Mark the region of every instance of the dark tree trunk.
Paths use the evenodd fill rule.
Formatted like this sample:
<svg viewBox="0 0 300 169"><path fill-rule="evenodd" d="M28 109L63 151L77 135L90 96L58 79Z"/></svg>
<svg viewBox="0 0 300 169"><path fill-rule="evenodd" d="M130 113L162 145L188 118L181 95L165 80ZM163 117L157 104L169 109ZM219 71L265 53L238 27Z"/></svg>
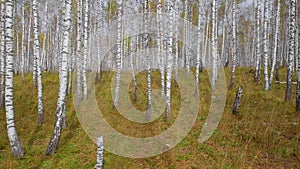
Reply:
<svg viewBox="0 0 300 169"><path fill-rule="evenodd" d="M242 87L238 87L238 88L235 99L234 103L233 112L232 110L233 115L236 115L238 113L238 109L240 105L241 101L241 100L243 89Z"/></svg>

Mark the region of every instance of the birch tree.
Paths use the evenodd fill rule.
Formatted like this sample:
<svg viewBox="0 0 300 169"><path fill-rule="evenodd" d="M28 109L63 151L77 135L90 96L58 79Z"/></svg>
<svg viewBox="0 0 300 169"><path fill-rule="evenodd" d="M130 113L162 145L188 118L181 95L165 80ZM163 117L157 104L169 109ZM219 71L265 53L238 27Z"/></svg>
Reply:
<svg viewBox="0 0 300 169"><path fill-rule="evenodd" d="M78 104L81 100L82 98L82 63L81 54L82 36L82 25L81 27L82 21L82 0L77 0L77 37L76 42L77 40L76 60L77 80L76 84L77 86L77 100Z"/></svg>
<svg viewBox="0 0 300 169"><path fill-rule="evenodd" d="M174 24L175 28L174 31L175 35L174 40L175 40L174 44L175 48L175 52L174 65L175 79L178 80L178 65L179 51L178 36L179 32L178 27L178 16L179 10L178 1L175 1L174 4L174 15L173 20L174 18ZM200 63L199 66L200 68Z"/></svg>
<svg viewBox="0 0 300 169"><path fill-rule="evenodd" d="M62 130L62 126L63 120L62 118L63 114L66 110L66 91L67 87L68 65L69 46L70 38L70 34L71 18L71 14L72 0L65 0L65 3L63 13L63 38L61 56L61 67L59 77L60 75L59 88L59 94L56 111L56 119L54 124L54 128L52 136L47 148L46 153L46 155L50 155L56 152L59 142Z"/></svg>
<svg viewBox="0 0 300 169"><path fill-rule="evenodd" d="M255 70L254 81L258 82L259 84L260 80L260 64L261 54L260 49L261 51L260 40L260 2L257 0L256 15L256 53L255 51L256 55L256 59Z"/></svg>
<svg viewBox="0 0 300 169"><path fill-rule="evenodd" d="M223 36L222 39L221 55L220 59L221 58L223 58L222 61L223 61L223 65L225 65L228 60L225 53L225 40L227 36L226 37L227 21L227 8L228 10L227 3L228 5L227 0L225 0L225 8L223 21L222 36Z"/></svg>
<svg viewBox="0 0 300 169"><path fill-rule="evenodd" d="M14 5L12 0L1 1L3 2L1 3L5 3L5 32L5 46L6 64L5 89L5 106L6 112L7 132L10 143L11 149L15 158L23 157L24 151L19 141L15 126L14 115L14 92L13 87L14 75L14 24L13 17Z"/></svg>
<svg viewBox="0 0 300 169"><path fill-rule="evenodd" d="M185 0L184 18L184 43L183 52L185 59L185 63L187 74L188 76L190 73L190 58L188 46L189 46L189 1L187 0Z"/></svg>
<svg viewBox="0 0 300 169"><path fill-rule="evenodd" d="M43 104L42 85L42 73L41 69L40 52L40 44L39 40L38 21L39 17L38 13L38 9L39 3L37 0L33 0L33 10L34 18L33 22L34 26L33 25L34 41L34 54L33 52L34 59L36 63L36 69L38 84L38 124L41 125L42 125L43 121Z"/></svg>
<svg viewBox="0 0 300 169"><path fill-rule="evenodd" d="M83 58L82 75L82 79L83 95L83 99L86 99L87 97L87 79L86 74L87 66L88 48L89 29L88 25L89 21L89 0L87 0L85 1L84 12L84 21L83 34L84 38L83 43Z"/></svg>
<svg viewBox="0 0 300 169"><path fill-rule="evenodd" d="M264 52L264 75L265 83L264 90L269 90L269 83L268 66L269 53L268 48L269 48L268 33L268 23L269 7L268 9L269 1L267 0L265 0L264 9L264 17L263 32L263 36L264 44L263 48Z"/></svg>
<svg viewBox="0 0 300 169"><path fill-rule="evenodd" d="M174 0L170 0L168 6L169 4L169 9L168 13L170 18L168 23L168 27L169 31L168 38L167 43L168 41L167 50L167 60L166 65L167 63L166 69L167 73L166 80L166 109L165 120L169 120L171 116L171 98L172 72L173 53L173 19L174 15L173 14L174 10L173 6L174 4Z"/></svg>
<svg viewBox="0 0 300 169"><path fill-rule="evenodd" d="M149 48L149 37L148 33L146 33L144 34L145 38L145 43L146 59L146 65L147 83L147 93L148 95L147 100L146 117L147 122L150 118L151 99L151 76L150 63ZM149 4L148 0L145 0L144 5L144 26L145 32L147 32L148 22L148 16L149 18L148 10Z"/></svg>
<svg viewBox="0 0 300 169"><path fill-rule="evenodd" d="M295 49L295 40L296 26L295 17L296 13L295 8L296 10L295 0L290 0L289 19L289 38L288 47L289 45L288 54L288 66L286 82L286 91L285 100L287 101L291 101L292 97L292 78L294 65Z"/></svg>
<svg viewBox="0 0 300 169"><path fill-rule="evenodd" d="M32 11L30 7L29 10L29 19L28 26L27 31L28 29L27 38L27 65L29 71L30 69L30 54L31 38L31 34L32 18Z"/></svg>
<svg viewBox="0 0 300 169"><path fill-rule="evenodd" d="M199 76L200 62L200 58L202 58L201 53L201 51L204 49L201 49L202 44L200 43L203 43L204 35L203 37L204 26L205 8L203 1L198 1L198 28L197 33L198 33L197 50L196 67L196 73L195 71L196 76L196 80L195 91L194 95L197 97L198 97L199 87Z"/></svg>
<svg viewBox="0 0 300 169"><path fill-rule="evenodd" d="M117 0L117 19L118 17L117 24L117 49L116 66L116 83L114 97L114 108L116 109L118 105L119 92L120 86L121 72L121 68L122 50L122 0Z"/></svg>
<svg viewBox="0 0 300 169"><path fill-rule="evenodd" d="M272 59L272 63L269 82L270 87L271 87L274 74L275 65L276 65L278 58L277 60L278 55L279 37L280 21L280 0L277 0L276 18L275 33L274 42L274 46Z"/></svg>
<svg viewBox="0 0 300 169"><path fill-rule="evenodd" d="M6 58L5 38L6 30L5 25L6 17L5 19L6 13L6 5L5 1L2 1L1 6L1 40L1 69L1 83L0 81L1 89L0 102L0 106L2 109L5 105L5 70Z"/></svg>
<svg viewBox="0 0 300 169"><path fill-rule="evenodd" d="M217 6L217 1L215 0L213 0L212 5L212 53L213 57L212 68L212 77L211 84L212 90L215 90L215 84L217 79L218 59L218 34L217 29L218 31L217 24L217 9L216 4Z"/></svg>
<svg viewBox="0 0 300 169"><path fill-rule="evenodd" d="M101 79L101 58L102 56L100 55L101 47L101 43L102 39L100 39L100 36L102 32L100 31L104 26L104 4L103 0L97 0L97 8L98 8L97 12L97 16L99 19L97 20L98 22L97 26L98 25L97 29L98 27L97 36L99 45L98 48L97 52L98 56L97 58L98 60L98 66L97 64L98 69L97 70L98 74L97 79L99 83Z"/></svg>
<svg viewBox="0 0 300 169"><path fill-rule="evenodd" d="M22 17L21 15L22 19L21 18L22 22L22 43L21 52L22 50L21 55L21 71L22 81L25 82L24 68L25 64L25 30L26 32L25 23L25 8L23 3L22 8Z"/></svg>
<svg viewBox="0 0 300 169"><path fill-rule="evenodd" d="M233 89L235 77L236 61L236 56L237 58L236 54L237 46L236 29L236 0L233 0L232 3L233 7L232 5L232 70L230 86L230 87L228 88Z"/></svg>
<svg viewBox="0 0 300 169"><path fill-rule="evenodd" d="M158 52L159 66L161 77L161 96L164 97L165 93L165 69L164 71L165 66L164 62L164 58L162 54L162 48L163 44L162 39L162 14L161 16L162 10L162 4L161 0L158 0L157 5L157 19L158 31L157 40Z"/></svg>

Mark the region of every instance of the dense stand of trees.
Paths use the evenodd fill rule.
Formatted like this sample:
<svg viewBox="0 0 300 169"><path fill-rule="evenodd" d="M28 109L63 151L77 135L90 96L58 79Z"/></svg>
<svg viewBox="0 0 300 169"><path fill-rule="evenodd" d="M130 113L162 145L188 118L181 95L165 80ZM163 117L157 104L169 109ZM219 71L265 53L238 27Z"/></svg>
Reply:
<svg viewBox="0 0 300 169"><path fill-rule="evenodd" d="M62 130L66 125L66 95L70 92L72 72L76 70L76 85L78 105L88 97L87 74L90 71L98 72L98 82L101 82L101 71L116 71L116 86L113 107L117 109L121 76L121 70L131 70L134 83L134 89L135 101L138 97L138 81L135 77L135 71L145 68L147 77L147 105L145 120L149 120L151 115L151 70L159 70L161 75L161 96L166 99L166 106L165 119L169 120L171 116L172 88L172 78L178 78L178 69L185 69L188 76L193 76L189 68L195 68L196 83L195 96L198 97L200 72L204 67L212 69L211 86L213 91L218 77L218 69L230 66L232 70L230 89L235 88L235 68L243 66L251 68L254 72L254 79L258 84L261 80L260 73L263 69L264 81L264 90L271 90L275 70L276 70L275 79L283 81L285 79L279 79L279 67L287 67L286 90L286 101L292 101L292 77L295 70L297 74L296 111L300 112L300 64L299 27L300 29L299 1L291 0L286 1L274 0L244 0L222 1L212 0L208 1L170 0L166 1L156 0L146 0L142 2L127 0L62 0L58 1L42 0L27 0L21 1L1 0L0 88L0 107L5 107L6 111L8 136L14 156L21 157L24 152L18 138L14 122L13 81L14 74L22 74L23 82L25 73L33 73L33 87L38 86L38 125L43 125L43 91L42 74L45 70L59 73L59 88L57 106L55 116L55 122L52 136L46 151L47 155L53 154L57 150ZM156 12L157 30L156 34L144 33L131 37L124 33L125 26L122 18L129 13L143 13L143 24L139 26L146 30L151 26L149 12ZM158 56L134 57L133 52L149 50L150 46L158 49ZM110 42L105 30L111 29L112 20L117 20L116 42ZM192 37L189 31L192 26L198 27L197 37ZM190 44L193 38L197 38L197 49L189 49ZM106 56L101 56L99 48L110 49ZM183 28L179 26L178 17L185 20ZM185 32L182 41L178 37L179 32ZM127 56L131 57L128 62L124 61Z"/></svg>

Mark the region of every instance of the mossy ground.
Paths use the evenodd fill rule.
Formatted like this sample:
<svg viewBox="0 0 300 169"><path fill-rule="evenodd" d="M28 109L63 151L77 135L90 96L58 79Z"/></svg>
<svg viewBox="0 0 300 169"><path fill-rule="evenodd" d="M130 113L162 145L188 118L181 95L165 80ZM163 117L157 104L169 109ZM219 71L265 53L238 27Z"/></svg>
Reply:
<svg viewBox="0 0 300 169"><path fill-rule="evenodd" d="M104 168L135 168L177 168L286 168L300 168L300 114L295 112L295 85L293 89L293 102L285 102L285 85L279 84L273 84L271 91L263 91L263 81L258 86L253 80L253 74L249 73L249 69L242 68L237 70L235 88L228 91L225 109L221 122L211 138L204 144L198 144L197 140L208 113L210 102L210 90L208 77L206 72L201 73L200 90L201 110L194 126L185 139L180 142L176 147L165 153L154 157L142 159L131 159L118 156L105 151L104 156ZM58 75L53 73L43 73L44 97L44 123L42 127L37 127L37 90L32 87L32 74L26 75L26 80L24 84L19 75L15 76L14 88L15 94L15 118L18 134L25 151L25 156L19 159L14 159L11 153L6 131L5 110L0 110L0 168L93 168L96 160L96 144L86 135L77 118L73 105L72 96L68 96L67 117L67 128L63 130L58 152L50 157L43 155L51 136L53 128L58 90ZM127 120L112 109L112 101L110 85L113 74L103 72L101 83L96 85L97 97L99 105L104 110L104 117L115 129L127 135L139 137L147 137L155 135L167 129L172 123L176 117L180 103L179 89L175 86L172 90L172 119L168 122L164 122L162 117L150 124L136 124ZM133 103L138 110L146 110L146 76L142 72L138 76L139 88L139 100ZM235 117L231 113L236 90L239 85L244 88L239 114ZM155 71L152 75L153 80L152 89L159 89L159 73ZM230 69L225 69L228 85L230 78ZM286 75L282 68L280 77L283 82ZM133 86L129 97L133 100Z"/></svg>

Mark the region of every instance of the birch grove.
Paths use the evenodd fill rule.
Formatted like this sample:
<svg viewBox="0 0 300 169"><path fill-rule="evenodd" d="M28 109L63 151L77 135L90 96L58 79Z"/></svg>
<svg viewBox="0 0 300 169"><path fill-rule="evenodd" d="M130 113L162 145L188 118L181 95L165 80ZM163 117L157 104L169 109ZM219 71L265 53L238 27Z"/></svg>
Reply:
<svg viewBox="0 0 300 169"><path fill-rule="evenodd" d="M143 107L146 123L159 111L167 122L175 119L179 109L172 107L177 101L188 102L186 98L177 96L176 90L180 89L181 71L183 70L186 76L194 78L192 90L195 99L207 97L201 95L201 88L213 93L218 89L220 72L224 69L229 80L227 84L232 93L237 87L241 96L243 85L246 97L249 90L248 86L255 85L266 95L277 91L278 86L286 83L286 90L285 101L296 103L296 111L300 113L300 47L299 2L294 0L283 1L257 0L208 1L200 0L196 1L182 0L133 1L123 0L62 0L58 1L42 0L27 0L21 1L1 0L0 67L0 106L6 113L7 133L13 155L17 158L24 156L24 151L18 137L15 121L15 105L14 92L14 77L20 75L22 84L18 84L22 90L27 90L21 86L29 83L37 93L37 101L32 103L38 109L37 120L39 129L46 125L50 102L47 93L58 92L56 110L51 114L55 119L53 131L45 155L51 155L57 151L63 129L66 128L68 101L74 97L76 101L75 106L80 106L89 101L91 95L101 96L102 93L89 88L90 75L95 75L96 85L108 90L111 86L102 86L114 75L115 81L113 92L107 96L111 100L112 108L117 114L119 102L123 101L121 96L123 87L121 80L132 80L128 89L129 99L133 98L132 105ZM98 139L98 161L96 167L103 168L103 138ZM56 83L55 79L47 79L49 74L56 74L59 85L58 91L47 91L46 83ZM159 90L160 98L165 101L162 110L156 109L156 90ZM240 81L243 75L252 78L251 82ZM124 72L130 72L130 79L120 75ZM129 17L140 17L139 23L134 23L135 20ZM279 76L287 69L286 76ZM235 115L240 103L236 103ZM151 53L152 49L158 50L156 54ZM298 84L293 92L293 84ZM130 25L133 30L127 30ZM76 93L71 93L73 87ZM209 79L209 84L204 82ZM207 72L209 77L205 79Z"/></svg>

